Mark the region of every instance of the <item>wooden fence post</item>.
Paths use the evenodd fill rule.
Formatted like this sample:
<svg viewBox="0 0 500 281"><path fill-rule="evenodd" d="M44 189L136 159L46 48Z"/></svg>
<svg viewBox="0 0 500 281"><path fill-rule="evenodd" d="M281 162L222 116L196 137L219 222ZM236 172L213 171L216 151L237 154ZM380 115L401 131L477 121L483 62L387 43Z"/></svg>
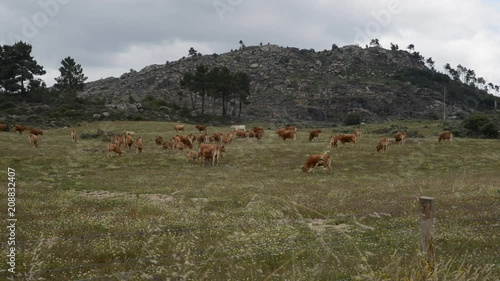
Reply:
<svg viewBox="0 0 500 281"><path fill-rule="evenodd" d="M420 229L420 251L426 258L428 267L431 272L433 272L435 268L435 246L433 234L434 230L434 197L419 197L420 215L420 219L419 223Z"/></svg>

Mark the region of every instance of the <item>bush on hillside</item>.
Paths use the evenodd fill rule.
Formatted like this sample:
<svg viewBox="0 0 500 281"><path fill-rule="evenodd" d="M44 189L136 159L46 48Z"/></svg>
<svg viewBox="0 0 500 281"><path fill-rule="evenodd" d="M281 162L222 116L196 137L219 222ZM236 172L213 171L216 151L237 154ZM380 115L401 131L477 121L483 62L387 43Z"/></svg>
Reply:
<svg viewBox="0 0 500 281"><path fill-rule="evenodd" d="M475 114L477 115L472 115L466 119L462 121L461 125L465 131L464 135L468 137L491 138L499 138L499 128L498 124L494 122L493 118L491 118L487 115L483 114Z"/></svg>

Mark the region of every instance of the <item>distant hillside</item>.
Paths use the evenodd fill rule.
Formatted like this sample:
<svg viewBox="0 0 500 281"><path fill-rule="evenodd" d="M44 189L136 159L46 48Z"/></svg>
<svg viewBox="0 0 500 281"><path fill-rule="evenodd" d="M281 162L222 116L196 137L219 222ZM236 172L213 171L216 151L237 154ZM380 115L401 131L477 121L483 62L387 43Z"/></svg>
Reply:
<svg viewBox="0 0 500 281"><path fill-rule="evenodd" d="M232 71L243 71L249 74L251 81L251 95L242 112L242 118L246 121L278 121L283 122L306 121L341 121L350 113L357 113L367 122L386 120L419 118L430 119L442 118L443 112L443 92L446 88L447 116L451 118L462 118L473 112L493 110L495 98L486 92L450 79L447 75L429 70L419 58L403 50L393 51L378 47L362 48L355 46L348 46L317 52L313 50L266 45L253 46L222 54L206 55L186 58L160 65L150 65L138 72L134 71L124 74L119 78L109 78L87 83L84 91L78 94L81 98L92 97L102 99L110 110L139 112L150 109L159 110L156 115L159 119L172 117L172 106L183 109L185 114L193 117L200 114L201 100L192 100L186 91L180 88L179 82L184 72L191 71L199 64L205 64L210 67L219 66L226 66ZM209 100L207 113L216 115L220 112L221 100ZM155 100L157 107L152 107L146 100Z"/></svg>

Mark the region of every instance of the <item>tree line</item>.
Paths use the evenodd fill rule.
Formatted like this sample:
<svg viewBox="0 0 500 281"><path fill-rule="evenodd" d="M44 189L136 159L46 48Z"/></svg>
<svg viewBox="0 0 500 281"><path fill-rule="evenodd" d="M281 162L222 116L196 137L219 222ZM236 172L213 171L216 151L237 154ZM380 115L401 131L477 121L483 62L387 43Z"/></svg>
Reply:
<svg viewBox="0 0 500 281"><path fill-rule="evenodd" d="M217 100L221 100L222 106L221 113L223 118L228 116L228 111L231 106L231 116L236 116L241 117L241 113L243 105L248 103L248 98L250 94L250 79L247 73L241 72L231 72L227 66L216 66L210 69L206 64L198 64L194 70L184 73L180 83L181 88L186 89L189 93L191 100L193 109L195 111L198 98L201 98L201 114L205 115L207 100L211 100L214 108Z"/></svg>
<svg viewBox="0 0 500 281"><path fill-rule="evenodd" d="M477 77L475 71L459 64L456 69L451 67L450 63L446 63L444 66L445 74L455 81L460 82L464 84L472 86L480 90L483 90L487 92L491 92L496 91L497 95L500 91L500 86L486 81L483 77ZM430 57L426 60L418 51L414 51L415 49L414 44L409 44L407 48L409 52L415 60L419 61L425 64L431 71L438 72L435 68L433 59ZM375 38L370 40L370 46L375 47L381 47L380 43L378 39ZM399 46L390 42L391 50L395 52L399 50Z"/></svg>
<svg viewBox="0 0 500 281"><path fill-rule="evenodd" d="M23 95L38 90L47 90L46 84L38 77L46 74L44 68L39 64L31 54L32 50L32 46L24 42L20 41L10 45L0 45L0 93L9 94L19 94ZM56 82L53 88L58 91L73 91L82 90L87 79L83 72L81 65L76 63L74 59L68 56L61 61L62 66L59 68L60 76L55 78Z"/></svg>

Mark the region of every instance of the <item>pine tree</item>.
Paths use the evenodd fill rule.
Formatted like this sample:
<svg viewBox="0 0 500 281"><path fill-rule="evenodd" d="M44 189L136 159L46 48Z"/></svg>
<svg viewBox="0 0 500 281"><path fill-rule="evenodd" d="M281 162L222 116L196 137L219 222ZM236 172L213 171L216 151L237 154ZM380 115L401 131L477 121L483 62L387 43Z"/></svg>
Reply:
<svg viewBox="0 0 500 281"><path fill-rule="evenodd" d="M20 41L11 46L9 45L4 45L0 50L0 86L6 93L19 93L24 94L29 91L33 90L43 85L42 81L38 78L35 78L35 75L44 75L46 72L31 55L32 47L31 45Z"/></svg>
<svg viewBox="0 0 500 281"><path fill-rule="evenodd" d="M55 78L57 83L53 86L59 90L72 90L76 91L79 90L83 90L85 81L89 78L84 76L82 68L80 64L76 64L75 60L69 56L61 61L62 66L59 69L60 73L61 73L59 77Z"/></svg>

